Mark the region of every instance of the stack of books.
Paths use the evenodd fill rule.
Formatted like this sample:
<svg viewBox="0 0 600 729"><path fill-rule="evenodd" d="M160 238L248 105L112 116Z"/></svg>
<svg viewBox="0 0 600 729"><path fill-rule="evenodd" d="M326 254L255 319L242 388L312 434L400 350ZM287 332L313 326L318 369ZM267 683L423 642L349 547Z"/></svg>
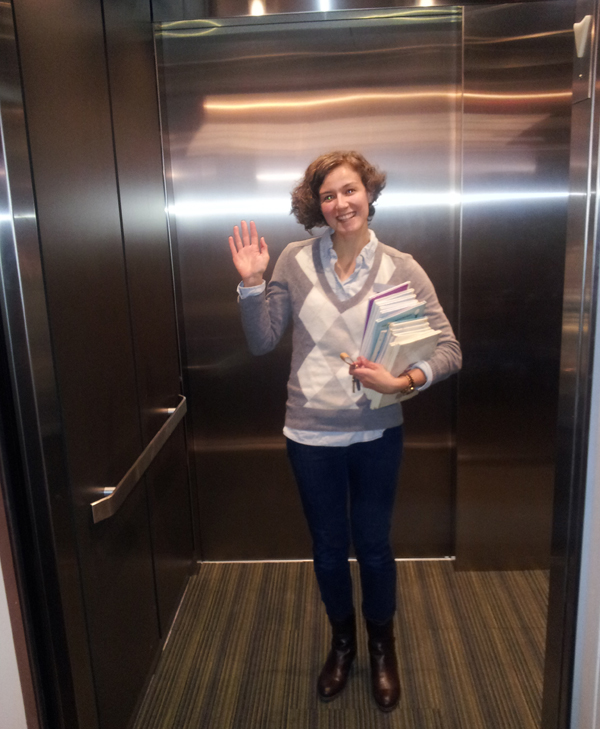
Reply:
<svg viewBox="0 0 600 729"><path fill-rule="evenodd" d="M373 295L369 298L368 307L360 354L373 362L379 363L397 378L418 361L428 359L433 354L441 332L431 328L424 314L426 304L417 300L409 281ZM365 387L365 394L371 401L370 409L377 409L413 397L418 391L406 395L396 394L381 394Z"/></svg>

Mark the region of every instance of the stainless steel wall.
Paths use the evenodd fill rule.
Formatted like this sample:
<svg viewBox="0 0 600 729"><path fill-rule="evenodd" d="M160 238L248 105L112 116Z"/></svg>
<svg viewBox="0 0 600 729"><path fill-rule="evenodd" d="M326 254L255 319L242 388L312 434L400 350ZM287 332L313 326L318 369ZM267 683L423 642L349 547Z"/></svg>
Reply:
<svg viewBox="0 0 600 729"><path fill-rule="evenodd" d="M598 575L593 529L588 532L590 512L594 505L598 483L594 483L593 458L598 442L590 422L598 403L592 401L598 386L596 381L599 363L594 356L597 350L599 264L598 245L598 172L600 116L600 79L598 73L599 40L598 35L599 9L597 0L578 0L575 4L575 20L580 21L588 14L593 17L592 31L585 56L575 59L573 73L573 95L570 168L570 193L565 264L561 364L549 602L542 725L544 729L555 729L567 726L580 729L592 724L590 695L580 694L582 686L594 686L593 693L597 698L597 657L591 661L598 637L598 623L593 618L597 605L597 594L590 588L589 575ZM587 656L587 675L582 677L582 665L574 677L574 649L576 630L579 646ZM583 532L584 514L588 524Z"/></svg>
<svg viewBox="0 0 600 729"><path fill-rule="evenodd" d="M463 210L461 252L460 338L464 354L458 410L457 518L456 549L457 565L463 569L536 568L549 566L553 496L566 229L573 48L573 3L560 1L540 3L465 8Z"/></svg>
<svg viewBox="0 0 600 729"><path fill-rule="evenodd" d="M457 270L460 82L460 12L436 11L340 14L325 22L318 16L231 19L162 27L159 37L165 141L170 155L171 216L178 252L188 388L192 412L204 559L291 558L310 557L307 533L284 450L282 429L290 351L288 338L272 354L256 359L248 354L240 327L235 288L238 283L226 241L233 225L243 218L253 218L270 245L273 260L287 243L308 235L289 215L289 191L308 163L320 153L337 148L357 148L388 172L388 185L379 201L373 227L382 241L413 254L430 275L449 318L455 319ZM443 556L452 552L454 378L427 391L406 406L407 446L394 524L394 544L397 555Z"/></svg>
<svg viewBox="0 0 600 729"><path fill-rule="evenodd" d="M95 525L90 504L121 480L178 401L180 375L169 241L167 228L150 8L140 3L92 0L74 4L62 0L42 6L28 0L3 5L0 69L0 108L11 202L0 240L0 299L10 364L24 475L22 491L12 501L30 549L21 552L35 602L32 619L39 647L40 703L47 726L119 729L127 725L165 635L194 562L184 431L181 424L114 517ZM5 18L14 14L19 55L17 64L13 30ZM13 52L9 64L3 63L8 44Z"/></svg>

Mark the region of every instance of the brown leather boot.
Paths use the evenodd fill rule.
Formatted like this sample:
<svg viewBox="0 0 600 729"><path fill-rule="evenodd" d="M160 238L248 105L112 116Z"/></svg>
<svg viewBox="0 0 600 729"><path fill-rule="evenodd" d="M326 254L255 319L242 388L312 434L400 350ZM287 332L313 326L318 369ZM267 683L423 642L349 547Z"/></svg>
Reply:
<svg viewBox="0 0 600 729"><path fill-rule="evenodd" d="M370 657L372 688L373 696L379 708L385 712L393 710L398 704L401 691L395 649L393 627L393 619L382 625L366 620L367 628L369 638L368 645Z"/></svg>
<svg viewBox="0 0 600 729"><path fill-rule="evenodd" d="M319 697L326 702L335 698L345 687L352 663L356 654L356 625L355 614L341 621L331 621L332 631L332 639L331 648L317 682L317 689Z"/></svg>

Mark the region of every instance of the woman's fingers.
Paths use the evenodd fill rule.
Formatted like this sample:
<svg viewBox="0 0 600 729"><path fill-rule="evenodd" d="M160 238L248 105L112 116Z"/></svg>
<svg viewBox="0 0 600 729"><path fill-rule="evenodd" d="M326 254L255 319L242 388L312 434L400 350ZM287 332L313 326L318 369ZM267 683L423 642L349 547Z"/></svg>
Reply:
<svg viewBox="0 0 600 729"><path fill-rule="evenodd" d="M351 372L355 378L362 382L364 381L373 382L386 376L387 372L384 368L379 365L362 358L362 362L357 361L354 366L354 368Z"/></svg>
<svg viewBox="0 0 600 729"><path fill-rule="evenodd" d="M363 356L359 356L354 364L356 368L357 367L362 367L370 369L378 369L379 365L369 360Z"/></svg>
<svg viewBox="0 0 600 729"><path fill-rule="evenodd" d="M234 259L237 253L237 249L234 240L232 236L229 236L229 245L232 255Z"/></svg>
<svg viewBox="0 0 600 729"><path fill-rule="evenodd" d="M239 251L243 248L242 240L240 235L240 231L237 225L235 225L233 230L234 234L234 236L233 236L237 250L238 251Z"/></svg>
<svg viewBox="0 0 600 729"><path fill-rule="evenodd" d="M245 220L241 221L242 239L244 246L250 246L252 243L251 237L249 231L248 226Z"/></svg>
<svg viewBox="0 0 600 729"><path fill-rule="evenodd" d="M242 220L240 226L234 226L233 233L233 240L238 251L241 251L244 247L255 246L260 251L263 245L267 249L266 243L264 242L264 238L261 238L260 245L257 231L255 223L252 220L249 227L245 220Z"/></svg>

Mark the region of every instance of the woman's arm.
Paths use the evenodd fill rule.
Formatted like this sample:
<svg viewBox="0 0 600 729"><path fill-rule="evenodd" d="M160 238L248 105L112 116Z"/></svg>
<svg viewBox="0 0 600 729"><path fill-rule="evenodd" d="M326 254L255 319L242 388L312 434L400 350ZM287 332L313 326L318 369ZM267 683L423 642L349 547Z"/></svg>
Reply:
<svg viewBox="0 0 600 729"><path fill-rule="evenodd" d="M410 369L398 377L395 377L380 364L370 361L363 357L359 357L355 363L350 366L350 374L364 386L377 392L384 394L392 394L407 390L412 385L415 389L426 383L426 377L422 370L418 368Z"/></svg>
<svg viewBox="0 0 600 729"><path fill-rule="evenodd" d="M264 354L274 349L287 327L290 315L289 295L285 278L282 274L281 256L266 291L262 291L256 295L239 298L242 323L248 346L252 354L259 355ZM263 275L269 260L268 248L263 237L259 239L254 221L250 223L250 229L243 220L240 229L235 225L234 235L228 238L234 264L240 275L244 287L258 286L264 282Z"/></svg>
<svg viewBox="0 0 600 729"><path fill-rule="evenodd" d="M432 378L429 385L447 378L461 369L462 363L462 354L460 345L455 336L449 321L444 312L438 300L433 284L423 269L416 261L412 260L411 271L407 274L418 300L426 302L425 315L428 319L430 327L441 332L433 355L426 361L432 372Z"/></svg>

